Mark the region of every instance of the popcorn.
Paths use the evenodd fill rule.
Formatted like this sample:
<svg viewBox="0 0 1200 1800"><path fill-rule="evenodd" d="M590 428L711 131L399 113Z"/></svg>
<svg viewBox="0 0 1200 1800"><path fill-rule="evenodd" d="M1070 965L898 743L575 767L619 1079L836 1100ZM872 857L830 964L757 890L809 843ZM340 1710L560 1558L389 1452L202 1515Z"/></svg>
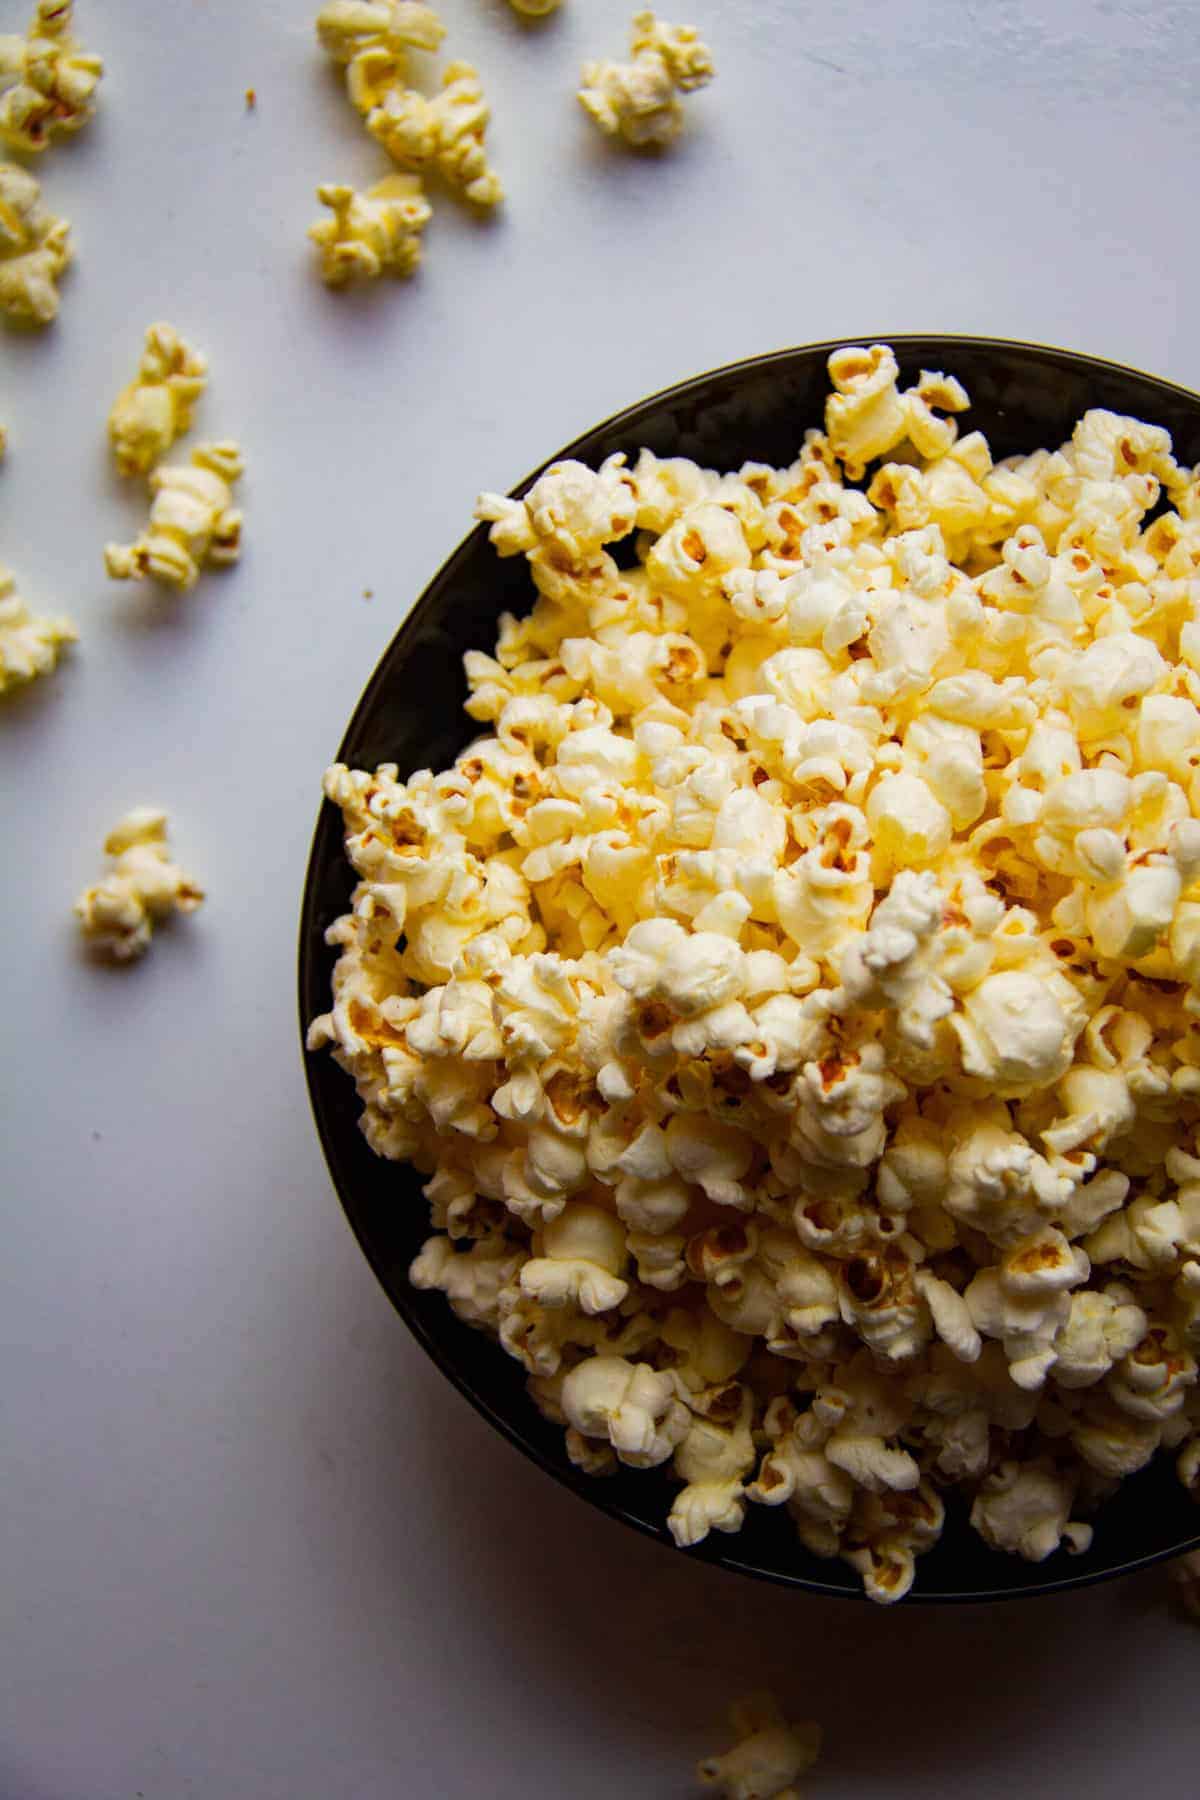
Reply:
<svg viewBox="0 0 1200 1800"><path fill-rule="evenodd" d="M519 14L531 18L547 16L556 10L562 0L510 0L514 10Z"/></svg>
<svg viewBox="0 0 1200 1800"><path fill-rule="evenodd" d="M336 64L349 66L366 53L381 51L399 60L408 48L435 51L445 35L445 29L434 9L415 0L329 0L317 15L316 28L320 43Z"/></svg>
<svg viewBox="0 0 1200 1800"><path fill-rule="evenodd" d="M72 33L73 0L38 0L25 37L7 35L0 37L0 139L10 148L27 154L42 151L58 138L78 131L93 114L93 95L104 71L100 57L84 53Z"/></svg>
<svg viewBox="0 0 1200 1800"><path fill-rule="evenodd" d="M419 177L397 173L380 181L361 194L347 184L321 184L316 196L333 214L311 225L308 234L320 251L320 271L326 285L337 288L385 274L402 278L414 273L421 261L421 234L433 211L423 196Z"/></svg>
<svg viewBox="0 0 1200 1800"><path fill-rule="evenodd" d="M829 413L789 468L718 472L649 454L553 465L517 500L485 492L477 505L498 555L526 559L531 610L501 617L494 654L468 654L469 713L482 733L445 771L329 770L358 887L328 939L338 950L331 1009L310 1027L357 1082L368 1143L423 1170L435 1230L414 1271L512 1354L579 1469L660 1466L676 1487L667 1527L680 1546L741 1527L747 1505L781 1506L811 1553L845 1560L881 1605L905 1596L956 1487L988 1545L1027 1558L1086 1548L1089 1528L1072 1519L1164 1448L1187 1486L1200 1489L1200 816L1200 636L1190 618L1200 501L1155 429L1095 412L1062 448L996 464L981 434L956 432L966 397L950 377L925 373L906 388L891 351L882 346L835 355ZM383 107L402 52L375 42L349 56L357 94ZM1162 487L1177 508L1143 527Z"/></svg>
<svg viewBox="0 0 1200 1800"><path fill-rule="evenodd" d="M147 473L191 426L193 405L207 387L207 359L191 347L167 324L159 323L147 329L143 354L134 380L120 393L109 414L108 429L118 474Z"/></svg>
<svg viewBox="0 0 1200 1800"><path fill-rule="evenodd" d="M76 642L78 634L71 620L61 616L46 617L33 614L15 590L14 577L0 565L0 697L14 689L54 670L62 648Z"/></svg>
<svg viewBox="0 0 1200 1800"><path fill-rule="evenodd" d="M674 1398L674 1385L669 1375L658 1373L645 1363L635 1364L620 1356L596 1356L576 1366L563 1381L562 1404L569 1423L585 1438L607 1439L621 1461L633 1467L649 1468L668 1460L690 1426L689 1410Z"/></svg>
<svg viewBox="0 0 1200 1800"><path fill-rule="evenodd" d="M500 179L488 162L483 142L490 114L476 70L467 62L455 61L444 69L440 92L432 99L399 84L387 86L366 113L366 127L402 168L414 171L434 170L468 200L481 207L492 207L504 199L504 192Z"/></svg>
<svg viewBox="0 0 1200 1800"><path fill-rule="evenodd" d="M175 912L191 913L203 902L205 892L168 857L165 812L144 806L124 815L105 840L104 850L114 861L112 871L99 883L83 891L74 907L88 947L119 962L136 961L148 949L154 927Z"/></svg>
<svg viewBox="0 0 1200 1800"><path fill-rule="evenodd" d="M193 587L203 564L226 565L239 560L242 514L232 506L232 486L244 469L240 448L229 440L197 447L188 466L158 466L149 477L153 498L148 527L131 546L108 545L105 549L105 568L111 579L141 579L147 576L185 590Z"/></svg>
<svg viewBox="0 0 1200 1800"><path fill-rule="evenodd" d="M789 1724L772 1696L763 1693L739 1701L730 1707L730 1721L736 1741L733 1748L721 1755L708 1757L697 1766L697 1777L704 1786L717 1787L727 1800L798 1800L793 1783L818 1760L823 1735L815 1723Z"/></svg>
<svg viewBox="0 0 1200 1800"><path fill-rule="evenodd" d="M674 142L683 128L683 110L678 97L709 83L715 72L712 55L693 27L666 25L648 10L634 14L630 34L631 62L624 64L608 61L585 63L577 96L585 111L607 136L619 136L630 146L664 148Z"/></svg>
<svg viewBox="0 0 1200 1800"><path fill-rule="evenodd" d="M42 326L56 318L60 302L56 282L71 260L68 222L51 214L40 205L40 185L27 171L12 164L0 163L0 311L15 321Z"/></svg>

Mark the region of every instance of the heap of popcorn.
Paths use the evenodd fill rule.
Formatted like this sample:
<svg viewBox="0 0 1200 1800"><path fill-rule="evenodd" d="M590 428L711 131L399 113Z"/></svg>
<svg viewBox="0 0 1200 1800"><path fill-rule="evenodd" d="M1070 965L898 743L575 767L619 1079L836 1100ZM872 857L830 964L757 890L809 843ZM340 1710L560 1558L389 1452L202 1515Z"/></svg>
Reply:
<svg viewBox="0 0 1200 1800"><path fill-rule="evenodd" d="M434 1229L411 1272L525 1366L530 1394L585 1471L667 1465L681 1484L668 1523L681 1546L742 1526L748 1504L786 1506L807 1549L851 1563L876 1601L901 1598L956 1489L987 1544L1032 1560L1087 1547L1097 1505L1163 1448L1200 1494L1200 478L1175 462L1164 430L1104 411L1087 412L1064 447L994 462L982 434L957 429L969 397L942 373L903 386L890 348L834 353L824 431L809 430L794 464L718 474L681 459L555 464L519 502L485 494L478 508L500 556L525 556L537 594L527 618L502 617L495 655L468 654L469 712L484 732L446 772L328 771L359 885L329 939L339 947L332 1008L310 1031L355 1078L371 1147L424 1172Z"/></svg>

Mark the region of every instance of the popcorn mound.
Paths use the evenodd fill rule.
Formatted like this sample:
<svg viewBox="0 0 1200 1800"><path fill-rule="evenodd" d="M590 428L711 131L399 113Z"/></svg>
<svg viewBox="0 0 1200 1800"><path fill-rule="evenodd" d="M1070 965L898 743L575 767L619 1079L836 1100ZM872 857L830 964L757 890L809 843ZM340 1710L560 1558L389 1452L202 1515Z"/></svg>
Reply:
<svg viewBox="0 0 1200 1800"><path fill-rule="evenodd" d="M411 1271L527 1368L531 1395L586 1471L668 1464L681 1484L668 1523L680 1546L741 1527L748 1503L787 1507L807 1548L854 1565L874 1600L902 1598L957 1489L987 1544L1032 1560L1088 1547L1094 1509L1162 1447L1178 1453L1181 1480L1200 1491L1200 478L1175 463L1165 431L1100 410L1087 413L1065 446L993 463L984 437L956 429L968 396L941 373L903 389L890 348L837 351L824 431L809 430L793 466L716 474L683 460L554 465L520 502L484 494L478 507L500 556L525 555L538 595L528 618L502 617L496 654L468 653L469 713L485 731L445 773L329 770L359 886L328 940L339 947L332 1008L309 1031L355 1078L371 1147L423 1171L435 1229ZM607 547L634 535L638 564L622 571Z"/></svg>

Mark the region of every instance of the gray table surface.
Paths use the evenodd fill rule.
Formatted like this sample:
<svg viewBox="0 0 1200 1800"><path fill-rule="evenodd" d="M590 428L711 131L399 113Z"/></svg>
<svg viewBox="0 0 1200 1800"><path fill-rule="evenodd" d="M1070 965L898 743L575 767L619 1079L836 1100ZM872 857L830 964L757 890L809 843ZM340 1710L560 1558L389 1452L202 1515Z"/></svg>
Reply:
<svg viewBox="0 0 1200 1800"><path fill-rule="evenodd" d="M504 0L443 0L452 51L478 62L495 104L493 143L512 201L489 225L440 204L419 282L336 298L312 280L304 237L317 181L384 173L314 48L311 0L80 0L80 30L110 62L95 126L42 161L48 201L74 219L79 247L57 327L38 338L0 341L0 412L12 439L0 486L0 546L31 601L73 612L83 635L74 663L2 717L4 1037L0 1785L4 1800L374 1800L459 1795L685 1796L730 1695L764 1680L827 1726L827 1752L811 1790L832 1799L1087 1794L1196 1790L1200 1640L1166 1610L1162 1572L1034 1606L884 1612L759 1589L638 1541L541 1479L450 1391L395 1320L341 1218L308 1119L292 1005L297 908L321 774L365 678L415 595L463 533L479 486L503 487L600 416L697 369L791 342L901 330L983 331L1069 344L1200 386L1200 245L1185 198L1200 155L1195 6L1133 4L696 2L721 66L675 154L654 164L609 152L570 98L580 60L622 50L629 0L572 0L543 29L521 29ZM178 603L104 581L101 544L136 530L142 502L107 471L102 422L149 322L163 316L203 343L213 365L202 431L241 438L248 457L245 560ZM78 956L69 909L117 815L148 799L170 808L180 852L211 890L205 910L127 973L92 968ZM18 24L26 3L3 0L0 28Z"/></svg>

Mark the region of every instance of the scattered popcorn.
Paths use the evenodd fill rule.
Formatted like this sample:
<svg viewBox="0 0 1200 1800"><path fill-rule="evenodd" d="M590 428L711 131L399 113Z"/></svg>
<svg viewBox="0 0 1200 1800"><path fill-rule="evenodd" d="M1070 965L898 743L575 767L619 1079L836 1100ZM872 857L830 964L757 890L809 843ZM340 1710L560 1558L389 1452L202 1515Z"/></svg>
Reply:
<svg viewBox="0 0 1200 1800"><path fill-rule="evenodd" d="M189 465L159 466L149 477L153 496L148 527L132 545L106 545L105 566L110 578L140 580L147 576L185 590L192 588L203 564L226 565L239 560L242 514L232 506L232 486L245 468L239 447L229 440L196 447Z"/></svg>
<svg viewBox="0 0 1200 1800"><path fill-rule="evenodd" d="M658 20L650 10L634 14L630 35L631 62L623 64L610 61L590 62L584 65L577 97L586 112L606 135L619 136L636 148L669 146L679 136L685 119L679 97L709 83L715 72L711 54L692 26L671 26Z"/></svg>
<svg viewBox="0 0 1200 1800"><path fill-rule="evenodd" d="M25 37L13 35L0 36L0 138L9 148L28 153L40 152L59 137L79 130L92 116L94 93L104 71L100 57L83 53L72 34L73 0L37 0L35 12Z"/></svg>
<svg viewBox="0 0 1200 1800"><path fill-rule="evenodd" d="M364 54L381 52L394 59L400 67L407 49L437 50L445 34L445 27L432 7L409 0L329 0L318 15L316 25L319 41L335 63L349 67Z"/></svg>
<svg viewBox="0 0 1200 1800"><path fill-rule="evenodd" d="M0 311L17 322L44 325L56 318L60 304L56 282L71 260L68 222L51 214L40 205L40 184L27 171L12 164L0 163Z"/></svg>
<svg viewBox="0 0 1200 1800"><path fill-rule="evenodd" d="M489 208L503 201L504 191L499 178L488 162L483 142L490 114L476 70L469 63L454 61L444 69L441 89L432 99L397 82L359 97L368 129L402 168L414 171L434 171L476 205Z"/></svg>
<svg viewBox="0 0 1200 1800"><path fill-rule="evenodd" d="M729 1719L737 1741L724 1755L708 1757L697 1766L697 1777L704 1786L716 1787L726 1800L800 1800L794 1784L819 1758L822 1734L816 1723L789 1724L772 1696L758 1693L733 1704Z"/></svg>
<svg viewBox="0 0 1200 1800"><path fill-rule="evenodd" d="M13 576L0 565L0 696L55 669L62 648L75 642L78 634L71 621L63 617L43 617L31 613L16 591Z"/></svg>
<svg viewBox="0 0 1200 1800"><path fill-rule="evenodd" d="M1032 1560L1086 1548L1103 1493L1164 1449L1200 1497L1200 777L1200 550L1181 561L1198 479L1173 461L1165 433L1097 410L1061 449L994 463L983 436L956 430L968 399L952 376L924 372L907 388L888 347L836 351L825 431L808 430L792 465L720 473L654 455L552 465L519 500L485 493L477 505L499 556L525 558L531 582L528 614L501 617L496 652L465 657L476 738L446 771L328 770L358 886L328 938L338 951L331 1009L309 1029L356 1080L368 1142L425 1173L434 1232L412 1271L512 1354L580 1469L663 1466L677 1485L667 1527L681 1547L740 1528L750 1505L784 1506L807 1551L845 1560L880 1604L905 1596L956 1492L987 1545Z"/></svg>
<svg viewBox="0 0 1200 1800"><path fill-rule="evenodd" d="M387 274L400 278L413 274L421 261L421 234L433 213L422 193L420 180L416 175L394 174L360 194L346 184L324 184L317 189L317 197L333 214L310 227L308 235L319 248L322 279L333 288Z"/></svg>
<svg viewBox="0 0 1200 1800"><path fill-rule="evenodd" d="M90 947L120 963L136 960L148 949L154 927L175 911L190 913L204 901L204 891L170 859L167 848L167 814L155 808L140 807L126 814L105 840L105 853L114 859L113 868L100 883L85 890L74 904L81 930Z"/></svg>
<svg viewBox="0 0 1200 1800"><path fill-rule="evenodd" d="M109 415L108 429L118 473L125 475L147 472L191 426L193 405L207 386L207 359L181 339L171 326L160 322L147 330L144 349L135 379L121 392Z"/></svg>

